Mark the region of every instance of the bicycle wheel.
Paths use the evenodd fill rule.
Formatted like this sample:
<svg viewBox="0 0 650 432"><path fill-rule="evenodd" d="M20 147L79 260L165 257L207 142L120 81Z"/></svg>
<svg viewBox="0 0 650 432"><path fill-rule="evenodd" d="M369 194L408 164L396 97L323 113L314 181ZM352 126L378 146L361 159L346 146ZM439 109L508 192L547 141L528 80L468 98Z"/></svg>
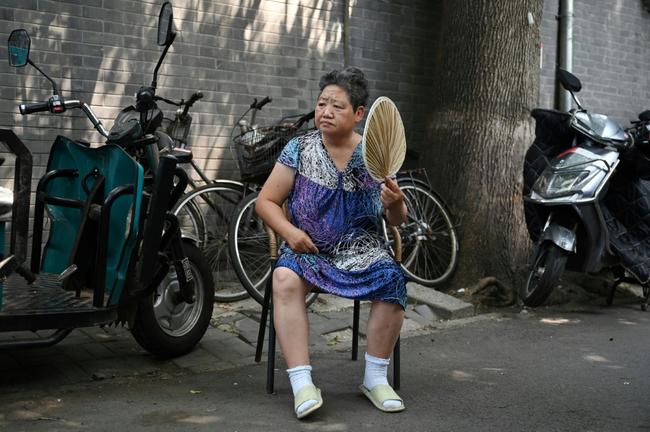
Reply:
<svg viewBox="0 0 650 432"><path fill-rule="evenodd" d="M183 235L195 241L208 262L213 274L214 286L214 301L229 302L240 300L248 297L248 293L242 286L231 264L228 252L228 227L230 218L244 194L244 186L236 182L222 181L217 181L186 193L180 199L172 211L178 218Z"/></svg>
<svg viewBox="0 0 650 432"><path fill-rule="evenodd" d="M408 210L407 221L398 227L402 240L402 268L410 279L422 285L431 287L440 285L449 279L453 273L457 264L457 256L459 247L457 235L450 215L443 203L429 187L411 179L398 180L399 186L404 194Z"/></svg>
<svg viewBox="0 0 650 432"><path fill-rule="evenodd" d="M258 194L254 193L246 196L235 211L230 223L229 236L229 248L232 265L242 284L252 298L262 304L266 283L272 272L270 260L269 245L269 237L264 224L255 211L255 204L257 200ZM316 298L318 294L310 293L306 298L306 304L311 304Z"/></svg>

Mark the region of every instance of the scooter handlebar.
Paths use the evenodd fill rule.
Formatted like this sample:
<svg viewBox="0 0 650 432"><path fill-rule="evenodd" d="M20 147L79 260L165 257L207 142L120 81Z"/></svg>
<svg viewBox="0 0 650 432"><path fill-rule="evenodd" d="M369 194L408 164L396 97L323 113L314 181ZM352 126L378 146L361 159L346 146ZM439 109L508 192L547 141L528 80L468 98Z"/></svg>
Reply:
<svg viewBox="0 0 650 432"><path fill-rule="evenodd" d="M185 104L185 108L183 109L182 116L188 115L187 114L189 110L195 102L203 98L203 93L199 91L191 95L189 99Z"/></svg>
<svg viewBox="0 0 650 432"><path fill-rule="evenodd" d="M23 115L39 112L49 111L49 102L36 102L34 103L25 103L19 105L20 113Z"/></svg>
<svg viewBox="0 0 650 432"><path fill-rule="evenodd" d="M255 105L255 109L260 110L267 104L273 100L267 96L264 99Z"/></svg>
<svg viewBox="0 0 650 432"><path fill-rule="evenodd" d="M191 96L187 102L186 101L186 105L190 106L192 105L198 100L202 98L203 98L203 93L199 91L191 95Z"/></svg>

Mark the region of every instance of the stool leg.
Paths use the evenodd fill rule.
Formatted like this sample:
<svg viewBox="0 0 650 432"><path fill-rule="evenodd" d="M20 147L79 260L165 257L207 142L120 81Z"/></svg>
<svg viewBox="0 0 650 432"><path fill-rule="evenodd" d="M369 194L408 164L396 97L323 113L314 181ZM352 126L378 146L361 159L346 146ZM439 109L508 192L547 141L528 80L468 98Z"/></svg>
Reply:
<svg viewBox="0 0 650 432"><path fill-rule="evenodd" d="M400 339L398 338L395 345L393 355L393 388L398 391L400 387Z"/></svg>
<svg viewBox="0 0 650 432"><path fill-rule="evenodd" d="M276 338L274 325L273 318L273 303L271 299L269 309L270 314L269 329L269 336L267 366L267 393L272 394L274 391L274 380L275 358L275 350Z"/></svg>
<svg viewBox="0 0 650 432"><path fill-rule="evenodd" d="M353 342L352 349L352 360L355 361L358 359L358 346L359 328L360 306L360 300L354 300L353 319L353 329L352 344Z"/></svg>
<svg viewBox="0 0 650 432"><path fill-rule="evenodd" d="M266 325L270 304L271 295L272 289L272 275L267 282L265 290L263 302L257 341L255 358L255 362L260 362L263 348L264 338L266 330Z"/></svg>

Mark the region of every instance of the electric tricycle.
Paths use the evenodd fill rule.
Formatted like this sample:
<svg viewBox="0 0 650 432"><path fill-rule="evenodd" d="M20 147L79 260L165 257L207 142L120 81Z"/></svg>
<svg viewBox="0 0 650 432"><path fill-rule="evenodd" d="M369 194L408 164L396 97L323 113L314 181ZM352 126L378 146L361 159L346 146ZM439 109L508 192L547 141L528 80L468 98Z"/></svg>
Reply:
<svg viewBox="0 0 650 432"><path fill-rule="evenodd" d="M54 81L29 59L31 39L25 30L14 30L8 39L9 61L12 66L20 67L31 64L52 83L53 94L46 102L20 104L20 112L24 115L40 112L59 114L75 108L83 111L98 132L106 138L106 144L93 148L86 142L58 136L51 147L46 173L38 182L35 194L30 261L27 262L33 156L23 142L10 130L0 130L0 141L15 157L14 196L7 199L0 193L0 241L4 233L4 224L10 220L11 226L8 251L0 263L0 332L41 331L36 338L2 338L0 349L50 346L64 339L74 328L127 323L139 345L159 357L174 357L190 351L199 341L208 327L213 309L212 276L209 266L192 239L183 238L177 218L170 212L187 185L187 174L176 164L189 162L193 155L187 150L158 155L158 146L169 138L160 129L162 114L156 105L156 82L158 70L175 37L171 3L165 2L159 16L158 45L165 47L154 70L152 85L138 90L136 105L121 110L110 131L106 130L89 105L79 100L64 99Z"/></svg>

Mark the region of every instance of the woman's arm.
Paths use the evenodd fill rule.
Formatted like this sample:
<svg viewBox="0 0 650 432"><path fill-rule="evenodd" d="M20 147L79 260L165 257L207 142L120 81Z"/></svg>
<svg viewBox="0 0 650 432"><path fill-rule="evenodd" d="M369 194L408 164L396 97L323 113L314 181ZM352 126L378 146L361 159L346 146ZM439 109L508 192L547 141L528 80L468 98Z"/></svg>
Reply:
<svg viewBox="0 0 650 432"><path fill-rule="evenodd" d="M283 210L282 206L288 197L294 185L295 170L280 163L276 163L269 177L261 190L257 200L255 209L260 218L279 235L286 240L290 247L295 251L299 253L318 253L318 250L308 235L304 232L289 222Z"/></svg>
<svg viewBox="0 0 650 432"><path fill-rule="evenodd" d="M404 200L404 196L396 181L387 177L386 178L384 183L382 186L380 199L385 209L385 213L388 224L396 227L406 221L407 213L407 208Z"/></svg>

